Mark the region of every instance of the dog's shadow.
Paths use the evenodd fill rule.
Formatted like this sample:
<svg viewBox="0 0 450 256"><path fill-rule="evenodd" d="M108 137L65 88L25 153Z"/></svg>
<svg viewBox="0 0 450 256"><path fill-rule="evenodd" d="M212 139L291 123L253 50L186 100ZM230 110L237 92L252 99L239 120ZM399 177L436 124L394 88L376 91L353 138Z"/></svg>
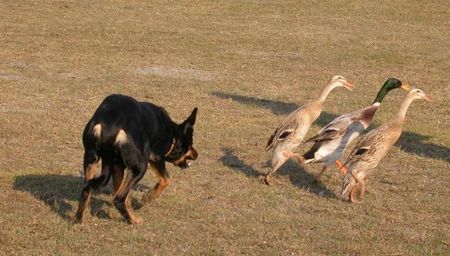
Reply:
<svg viewBox="0 0 450 256"><path fill-rule="evenodd" d="M15 177L15 180L13 186L15 190L21 191L29 193L39 200L43 202L64 219L69 220L73 211L72 202L77 202L81 194L82 182L80 177L68 175L56 175L51 174L47 175L23 175Z"/></svg>
<svg viewBox="0 0 450 256"><path fill-rule="evenodd" d="M83 182L80 176L47 174L49 175L23 175L15 177L13 188L16 190L29 193L39 200L43 202L50 207L53 211L57 213L64 219L68 221L72 219L75 210L72 205L77 205L81 196ZM89 209L91 209L91 214L97 216L98 218L109 219L111 218L108 213L104 208L107 207L112 207L112 189L109 185L93 192ZM104 200L96 196L101 193L110 194L111 196L110 200ZM134 190L147 190L148 186L139 184L135 186ZM133 197L132 205L139 205Z"/></svg>
<svg viewBox="0 0 450 256"><path fill-rule="evenodd" d="M299 166L291 161L287 161L279 170L275 175L278 175L282 176L287 175L291 183L295 186L313 193L319 196L329 198L336 198L335 194L321 183L317 181L314 175L308 172L303 168ZM240 172L251 178L262 179L263 172L257 170L252 166L247 164L236 155L233 149L229 148L222 148L222 155L219 159L224 165L230 167L232 170ZM270 168L267 162L264 167L268 167ZM270 169L264 168L268 171Z"/></svg>

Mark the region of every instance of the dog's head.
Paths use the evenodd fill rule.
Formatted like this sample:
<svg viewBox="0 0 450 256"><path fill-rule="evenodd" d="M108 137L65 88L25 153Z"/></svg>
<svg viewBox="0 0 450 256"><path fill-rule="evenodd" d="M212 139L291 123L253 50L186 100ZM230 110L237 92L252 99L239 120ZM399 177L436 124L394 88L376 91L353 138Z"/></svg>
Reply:
<svg viewBox="0 0 450 256"><path fill-rule="evenodd" d="M172 152L167 156L167 160L177 166L183 169L189 167L191 161L195 161L198 155L197 151L193 148L193 128L196 120L197 110L195 107L190 116L182 123L178 125L179 133L175 141L174 147Z"/></svg>

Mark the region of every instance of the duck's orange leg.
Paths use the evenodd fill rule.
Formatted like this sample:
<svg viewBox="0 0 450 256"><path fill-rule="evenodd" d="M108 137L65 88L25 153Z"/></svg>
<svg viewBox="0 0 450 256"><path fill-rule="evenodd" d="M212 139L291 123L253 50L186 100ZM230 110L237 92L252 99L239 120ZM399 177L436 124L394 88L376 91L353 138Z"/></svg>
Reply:
<svg viewBox="0 0 450 256"><path fill-rule="evenodd" d="M336 160L335 163L339 170L342 175L345 175L346 174L348 169L347 168L340 160Z"/></svg>

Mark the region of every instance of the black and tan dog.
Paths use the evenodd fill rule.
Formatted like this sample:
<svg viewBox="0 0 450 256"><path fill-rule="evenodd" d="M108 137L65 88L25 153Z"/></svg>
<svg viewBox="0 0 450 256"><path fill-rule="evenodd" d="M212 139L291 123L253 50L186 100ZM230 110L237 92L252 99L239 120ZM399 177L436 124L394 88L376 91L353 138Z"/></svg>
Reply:
<svg viewBox="0 0 450 256"><path fill-rule="evenodd" d="M198 153L193 147L193 127L196 119L197 107L193 110L190 116L180 125L173 122L164 108L145 102L140 102L128 96L120 95L110 95L104 99L86 126L83 135L83 144L85 149L84 160L85 184L82 191L78 209L74 218L74 223L80 223L91 195L92 190L107 184L112 175L115 194L114 204L121 214L132 224L138 224L142 221L140 217L134 216L129 206L128 199L130 191L135 184L139 182L146 172L149 163L160 179L154 189L143 195L143 202L159 197L161 193L170 183L170 178L165 166L166 161L172 163L181 168L189 167L189 160L196 160ZM94 178L97 165L101 158L102 164L101 174ZM125 176L125 169L128 170Z"/></svg>

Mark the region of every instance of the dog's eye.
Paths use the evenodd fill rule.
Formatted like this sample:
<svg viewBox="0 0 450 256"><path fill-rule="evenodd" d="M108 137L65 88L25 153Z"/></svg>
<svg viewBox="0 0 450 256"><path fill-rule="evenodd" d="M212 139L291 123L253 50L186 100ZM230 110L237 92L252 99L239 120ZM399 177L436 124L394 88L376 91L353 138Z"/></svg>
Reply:
<svg viewBox="0 0 450 256"><path fill-rule="evenodd" d="M182 152L182 150L181 143L177 143L174 150L175 151L173 152L178 154Z"/></svg>

